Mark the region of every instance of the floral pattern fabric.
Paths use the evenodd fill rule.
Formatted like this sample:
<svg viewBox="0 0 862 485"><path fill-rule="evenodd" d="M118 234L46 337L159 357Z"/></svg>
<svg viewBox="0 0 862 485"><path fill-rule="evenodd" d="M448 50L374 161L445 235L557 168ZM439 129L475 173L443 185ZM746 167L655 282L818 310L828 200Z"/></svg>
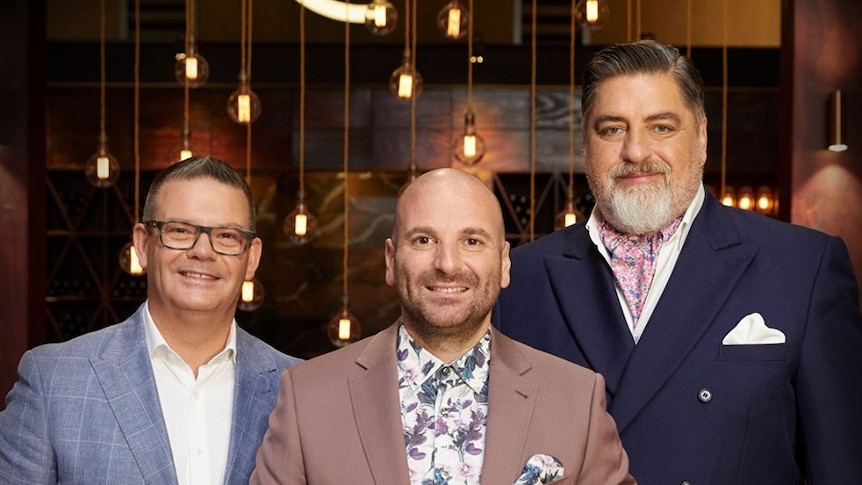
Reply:
<svg viewBox="0 0 862 485"><path fill-rule="evenodd" d="M444 363L413 341L402 324L399 330L397 345L397 361L402 419L411 485L475 485L480 481L484 452L488 405L488 377L490 350L490 330L473 348L451 364Z"/></svg>

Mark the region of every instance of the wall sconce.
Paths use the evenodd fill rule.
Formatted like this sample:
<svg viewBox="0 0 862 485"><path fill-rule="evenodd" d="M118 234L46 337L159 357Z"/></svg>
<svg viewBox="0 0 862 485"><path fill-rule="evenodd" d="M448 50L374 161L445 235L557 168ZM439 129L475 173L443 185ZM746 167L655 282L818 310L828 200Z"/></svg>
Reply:
<svg viewBox="0 0 862 485"><path fill-rule="evenodd" d="M836 90L830 94L828 110L829 114L828 125L828 139L827 144L828 150L835 152L839 152L847 150L845 127L845 112L843 104L843 94L841 90Z"/></svg>

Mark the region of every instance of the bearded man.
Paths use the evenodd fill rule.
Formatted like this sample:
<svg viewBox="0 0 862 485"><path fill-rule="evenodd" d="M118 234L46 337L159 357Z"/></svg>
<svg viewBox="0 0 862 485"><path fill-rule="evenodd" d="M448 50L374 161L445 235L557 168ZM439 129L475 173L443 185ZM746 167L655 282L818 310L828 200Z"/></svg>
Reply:
<svg viewBox="0 0 862 485"><path fill-rule="evenodd" d="M586 173L596 204L588 220L511 250L511 285L503 290L491 316L495 326L510 337L599 372L606 378L608 409L616 422L636 480L646 484L752 484L765 485L862 483L862 413L862 330L857 287L846 246L839 238L722 205L702 187L702 174L707 155L707 130L702 79L691 61L673 48L650 40L607 47L590 60L584 73L582 106Z"/></svg>

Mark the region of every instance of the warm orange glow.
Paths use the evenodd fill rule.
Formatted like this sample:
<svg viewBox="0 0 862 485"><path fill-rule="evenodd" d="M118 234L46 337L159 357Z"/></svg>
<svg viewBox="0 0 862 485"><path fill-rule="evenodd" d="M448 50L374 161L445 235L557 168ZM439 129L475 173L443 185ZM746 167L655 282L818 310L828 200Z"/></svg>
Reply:
<svg viewBox="0 0 862 485"><path fill-rule="evenodd" d="M185 64L186 78L191 81L197 80L198 76L198 61L196 57L190 56L192 57L187 56L185 59Z"/></svg>
<svg viewBox="0 0 862 485"><path fill-rule="evenodd" d="M294 231L297 236L305 236L307 232L307 214L298 213L295 218Z"/></svg>
<svg viewBox="0 0 862 485"><path fill-rule="evenodd" d="M349 318L340 318L338 325L338 339L345 341L349 340L351 335L351 322Z"/></svg>
<svg viewBox="0 0 862 485"><path fill-rule="evenodd" d="M246 303L251 303L254 299L254 281L244 281L242 285L241 296L241 300Z"/></svg>
<svg viewBox="0 0 862 485"><path fill-rule="evenodd" d="M180 149L179 160L177 161L181 161L192 157L193 155L192 151L191 150L186 148L187 149Z"/></svg>
<svg viewBox="0 0 862 485"><path fill-rule="evenodd" d="M598 0L586 0L586 20L590 23L594 23L598 20L599 16Z"/></svg>
<svg viewBox="0 0 862 485"><path fill-rule="evenodd" d="M397 95L399 98L408 99L412 96L413 86L413 76L406 73L402 73L399 78L398 89Z"/></svg>
<svg viewBox="0 0 862 485"><path fill-rule="evenodd" d="M129 262L129 270L130 274L137 275L143 273L143 269L139 261L134 245L131 245L129 248L130 255Z"/></svg>
<svg viewBox="0 0 862 485"><path fill-rule="evenodd" d="M380 28L385 27L387 23L386 20L386 5L376 5L374 8L374 23L376 27Z"/></svg>
<svg viewBox="0 0 862 485"><path fill-rule="evenodd" d="M461 10L457 8L453 8L449 10L447 26L447 36L455 38L460 37L461 31Z"/></svg>
<svg viewBox="0 0 862 485"><path fill-rule="evenodd" d="M477 149L476 147L477 143L475 135L465 135L463 139L463 152L466 157L474 157L477 153Z"/></svg>
<svg viewBox="0 0 862 485"><path fill-rule="evenodd" d="M110 159L106 156L99 156L97 159L97 168L96 172L98 180L107 180L110 176Z"/></svg>
<svg viewBox="0 0 862 485"><path fill-rule="evenodd" d="M237 118L238 122L242 123L246 123L250 122L251 118L251 100L249 94L240 94L237 99Z"/></svg>
<svg viewBox="0 0 862 485"><path fill-rule="evenodd" d="M575 213L573 212L566 212L564 218L564 223L565 227L571 226L577 222L577 217Z"/></svg>

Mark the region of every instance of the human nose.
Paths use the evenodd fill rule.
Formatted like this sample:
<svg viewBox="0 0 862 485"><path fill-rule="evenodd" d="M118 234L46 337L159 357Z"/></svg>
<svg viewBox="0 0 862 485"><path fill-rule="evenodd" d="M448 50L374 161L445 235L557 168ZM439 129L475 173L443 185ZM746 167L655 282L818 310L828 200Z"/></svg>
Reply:
<svg viewBox="0 0 862 485"><path fill-rule="evenodd" d="M652 154L652 147L650 138L640 130L632 129L627 132L622 144L622 157L624 161L635 163L640 163L649 159Z"/></svg>
<svg viewBox="0 0 862 485"><path fill-rule="evenodd" d="M216 254L213 246L210 232L202 230L198 233L193 245L188 251L191 256L207 258L213 258ZM206 236L206 241L203 240Z"/></svg>
<svg viewBox="0 0 862 485"><path fill-rule="evenodd" d="M435 264L436 268L446 274L452 274L457 272L461 269L462 261L461 256L456 246L449 244L440 244L437 248L435 258Z"/></svg>

